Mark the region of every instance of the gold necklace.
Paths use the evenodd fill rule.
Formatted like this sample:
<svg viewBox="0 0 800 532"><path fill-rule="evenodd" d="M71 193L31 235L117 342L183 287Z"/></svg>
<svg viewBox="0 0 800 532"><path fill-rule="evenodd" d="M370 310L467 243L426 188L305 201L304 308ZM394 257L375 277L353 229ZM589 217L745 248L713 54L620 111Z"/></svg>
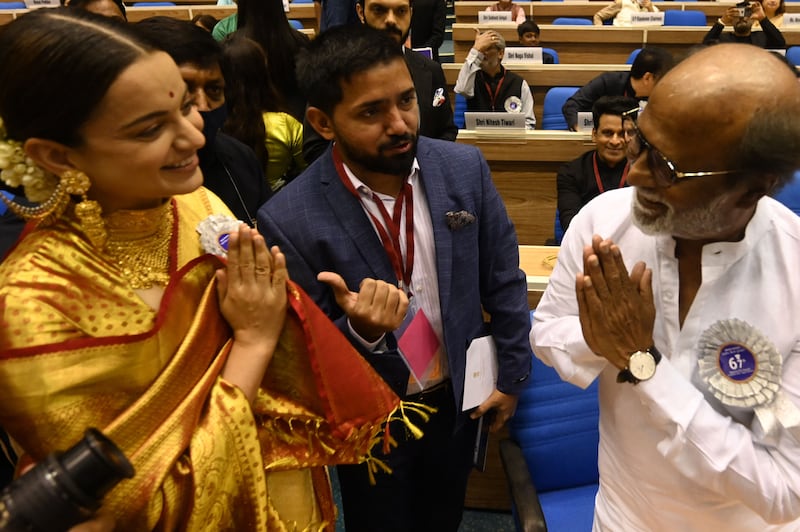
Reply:
<svg viewBox="0 0 800 532"><path fill-rule="evenodd" d="M122 210L103 217L109 237L105 245L105 252L118 267L122 275L133 289L146 289L156 286L165 286L169 280L169 251L173 228L173 215L171 202L168 201L157 207L145 210Z"/></svg>

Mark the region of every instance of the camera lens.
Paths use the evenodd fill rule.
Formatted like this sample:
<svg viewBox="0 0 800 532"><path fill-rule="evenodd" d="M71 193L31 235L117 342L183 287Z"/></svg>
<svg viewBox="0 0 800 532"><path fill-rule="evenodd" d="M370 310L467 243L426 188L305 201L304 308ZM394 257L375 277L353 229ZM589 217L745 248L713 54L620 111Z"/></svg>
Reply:
<svg viewBox="0 0 800 532"><path fill-rule="evenodd" d="M87 429L83 439L63 453L53 453L7 487L0 495L0 530L49 532L66 530L76 524L89 519L100 506L102 497L124 478L131 478L134 473L133 467L124 455L112 442L96 429Z"/></svg>

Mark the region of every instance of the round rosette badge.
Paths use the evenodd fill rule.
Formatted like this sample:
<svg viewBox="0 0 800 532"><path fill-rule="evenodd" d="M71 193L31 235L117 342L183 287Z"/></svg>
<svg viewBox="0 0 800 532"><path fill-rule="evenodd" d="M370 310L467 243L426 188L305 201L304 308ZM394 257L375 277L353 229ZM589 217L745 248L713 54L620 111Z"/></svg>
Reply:
<svg viewBox="0 0 800 532"><path fill-rule="evenodd" d="M203 249L208 253L223 257L227 257L229 234L237 230L239 226L242 222L226 215L218 214L214 214L209 216L198 224L196 229L200 236L200 242Z"/></svg>
<svg viewBox="0 0 800 532"><path fill-rule="evenodd" d="M716 322L701 335L699 346L701 353L699 364L700 374L714 396L726 405L749 408L771 404L780 390L782 359L774 345L758 329L740 319L729 319Z"/></svg>
<svg viewBox="0 0 800 532"><path fill-rule="evenodd" d="M505 100L504 104L504 108L506 112L513 113L522 113L522 103L520 98L516 96L510 96Z"/></svg>

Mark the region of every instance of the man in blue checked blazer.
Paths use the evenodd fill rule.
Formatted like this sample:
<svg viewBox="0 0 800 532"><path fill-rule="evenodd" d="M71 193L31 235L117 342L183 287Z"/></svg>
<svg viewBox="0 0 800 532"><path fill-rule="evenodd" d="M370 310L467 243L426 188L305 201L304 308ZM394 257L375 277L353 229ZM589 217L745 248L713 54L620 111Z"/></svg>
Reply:
<svg viewBox="0 0 800 532"><path fill-rule="evenodd" d="M390 432L399 445L387 455L379 455L392 469L392 474L378 474L372 486L365 465L339 467L347 531L456 531L460 522L477 428L477 418L488 412L494 413L493 429L499 429L511 416L530 372L529 320L525 278L518 266L518 246L514 230L492 181L487 164L476 148L418 136L418 112L415 89L401 51L387 33L364 26L330 30L318 36L298 61L298 79L309 100L307 119L322 136L335 142L322 157L259 210L258 224L267 241L285 252L290 274L313 298L401 398L437 409L423 426L424 436L417 441L399 425ZM462 413L466 352L473 340L486 334L489 329L496 343L499 362L497 389L474 411ZM484 324L483 310L492 318L489 327Z"/></svg>

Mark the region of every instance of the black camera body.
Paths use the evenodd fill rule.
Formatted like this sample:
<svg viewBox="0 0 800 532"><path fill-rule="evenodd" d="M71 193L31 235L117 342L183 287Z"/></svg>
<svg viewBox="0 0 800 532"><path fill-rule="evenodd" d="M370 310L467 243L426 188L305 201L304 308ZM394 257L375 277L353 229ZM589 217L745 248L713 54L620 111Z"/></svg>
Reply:
<svg viewBox="0 0 800 532"><path fill-rule="evenodd" d="M134 469L128 460L115 444L96 429L91 428L86 431L84 438L64 453L53 453L5 488L0 495L0 530L12 532L47 532L64 531L79 523L90 519L100 506L103 496L124 478L133 478Z"/></svg>
<svg viewBox="0 0 800 532"><path fill-rule="evenodd" d="M740 2L735 5L739 12L739 15L744 18L749 18L752 14L752 9L751 4L749 0L745 0Z"/></svg>

